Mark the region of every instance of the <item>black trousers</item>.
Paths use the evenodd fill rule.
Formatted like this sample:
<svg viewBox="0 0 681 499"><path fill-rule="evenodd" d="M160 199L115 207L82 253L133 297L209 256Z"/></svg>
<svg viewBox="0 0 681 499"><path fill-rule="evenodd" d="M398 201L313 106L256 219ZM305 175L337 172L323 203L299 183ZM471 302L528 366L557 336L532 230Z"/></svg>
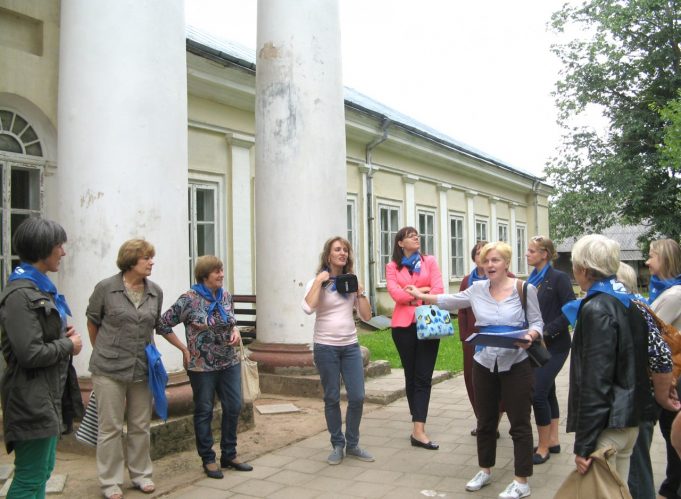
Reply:
<svg viewBox="0 0 681 499"><path fill-rule="evenodd" d="M440 340L418 340L416 333L416 324L404 328L398 327L392 328L392 337L400 357L404 370L406 394L413 422L426 422L431 391L432 377L439 348Z"/></svg>
<svg viewBox="0 0 681 499"><path fill-rule="evenodd" d="M681 499L681 495L679 489L681 486L681 461L676 451L672 445L670 436L672 423L677 413L662 409L659 420L659 426L666 443L667 453L667 459L666 476L661 485L658 493L662 496L671 499Z"/></svg>

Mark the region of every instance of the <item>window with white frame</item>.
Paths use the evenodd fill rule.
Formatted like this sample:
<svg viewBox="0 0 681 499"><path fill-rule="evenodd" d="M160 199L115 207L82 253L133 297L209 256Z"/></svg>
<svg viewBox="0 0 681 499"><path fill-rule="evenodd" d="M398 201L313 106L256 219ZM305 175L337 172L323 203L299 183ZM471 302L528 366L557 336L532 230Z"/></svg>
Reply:
<svg viewBox="0 0 681 499"><path fill-rule="evenodd" d="M517 269L519 274L526 274L527 272L526 258L525 255L527 249L526 232L526 227L523 225L516 225L516 247Z"/></svg>
<svg viewBox="0 0 681 499"><path fill-rule="evenodd" d="M32 126L20 115L12 111L0 109L0 186L1 190L0 203L0 285L4 286L6 278L19 261L11 242L15 230L24 219L31 217L41 217L44 205L43 194L44 164L41 142Z"/></svg>
<svg viewBox="0 0 681 499"><path fill-rule="evenodd" d="M429 255L435 255L435 233L434 229L435 225L435 215L434 211L424 210L418 210L418 229L420 236L421 253Z"/></svg>
<svg viewBox="0 0 681 499"><path fill-rule="evenodd" d="M356 197L352 196L347 197L346 210L347 234L347 239L351 244L353 249L355 273L359 274L359 256L360 254L358 246L357 223L357 204Z"/></svg>
<svg viewBox="0 0 681 499"><path fill-rule="evenodd" d="M508 225L506 222L498 222L498 241L506 242L507 243L509 242Z"/></svg>
<svg viewBox="0 0 681 499"><path fill-rule="evenodd" d="M385 282L385 268L392 258L392 246L395 237L400 227L400 207L396 205L392 205L380 203L378 205L379 231L379 254L380 282Z"/></svg>
<svg viewBox="0 0 681 499"><path fill-rule="evenodd" d="M465 275L465 269L464 265L465 261L464 248L464 221L463 216L450 214L449 220L450 224L450 275L456 277L461 277Z"/></svg>
<svg viewBox="0 0 681 499"><path fill-rule="evenodd" d="M488 224L487 220L481 219L476 219L475 224L475 229L476 241L489 241L488 236Z"/></svg>
<svg viewBox="0 0 681 499"><path fill-rule="evenodd" d="M189 268L190 282L193 282L193 271L197 258L204 255L218 255L218 235L220 226L218 190L218 183L190 181L188 188Z"/></svg>

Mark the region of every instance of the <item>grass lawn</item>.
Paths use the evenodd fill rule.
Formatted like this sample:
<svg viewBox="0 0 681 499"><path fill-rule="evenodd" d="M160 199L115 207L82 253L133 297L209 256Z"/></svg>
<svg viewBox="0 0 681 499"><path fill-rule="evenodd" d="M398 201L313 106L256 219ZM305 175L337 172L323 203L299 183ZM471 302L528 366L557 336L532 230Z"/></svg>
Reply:
<svg viewBox="0 0 681 499"><path fill-rule="evenodd" d="M392 339L391 328L371 332L359 333L359 344L369 349L372 360L389 360L391 368L402 368L400 359ZM453 372L460 372L463 367L463 362L461 342L458 335L458 325L455 321L455 335L446 339L440 340L440 344L437 361L435 367L436 370L445 370Z"/></svg>

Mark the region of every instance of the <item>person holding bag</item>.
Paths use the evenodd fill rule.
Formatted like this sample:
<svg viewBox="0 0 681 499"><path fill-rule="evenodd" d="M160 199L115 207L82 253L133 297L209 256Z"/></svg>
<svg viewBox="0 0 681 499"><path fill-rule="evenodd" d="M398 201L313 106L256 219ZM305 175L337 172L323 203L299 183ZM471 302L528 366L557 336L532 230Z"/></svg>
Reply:
<svg viewBox="0 0 681 499"><path fill-rule="evenodd" d="M361 285L357 285L357 291L344 294L337 284L338 277L354 273L354 259L350 242L342 237L335 237L326 241L322 251L316 277L307 283L302 304L303 311L307 314L315 314L313 345L314 362L319 372L324 393L325 417L333 450L327 459L328 464L337 465L341 463L345 455L367 462L374 462L374 457L359 445L359 428L362 416L364 397L364 367L353 315L354 309L365 322L372 318L371 306ZM342 418L340 406L340 383L341 377L346 389L347 395L346 432L342 432Z"/></svg>
<svg viewBox="0 0 681 499"><path fill-rule="evenodd" d="M553 243L548 237L536 236L530 240L526 254L527 263L534 268L527 281L537 288L537 295L544 324L543 338L551 356L547 363L534 371L535 382L534 386L533 407L538 436L538 443L533 456L534 465L544 464L550 457L550 453L560 453L559 433L559 407L556 392L555 380L562 368L568 356L571 342L569 331L569 323L561 310L563 305L575 299L570 278L566 273L554 269L551 262L558 257Z"/></svg>
<svg viewBox="0 0 681 499"><path fill-rule="evenodd" d="M205 473L209 478L220 479L224 477L221 467L243 472L253 471L252 465L237 460L237 426L242 404L240 355L237 350L241 341L234 314L232 296L223 289L224 270L222 261L215 256L206 255L198 258L194 270L196 284L189 290L181 295L161 317L158 330L172 344L182 352L184 366L187 371L193 392L194 410L194 425L196 445ZM211 425L216 392L222 408L220 449L220 467L216 462ZM171 330L180 323L184 324L187 346L182 343Z"/></svg>
<svg viewBox="0 0 681 499"><path fill-rule="evenodd" d="M55 466L57 443L62 432L63 406L62 402L71 356L79 353L82 347L81 336L66 321L71 312L63 295L59 294L56 287L47 276L47 272L58 272L64 252L63 245L67 240L65 230L54 221L29 217L16 227L12 240L12 246L22 262L11 273L8 283L0 295L0 320L2 351L6 366L2 378L3 436L7 452L15 454L14 478L7 494L8 498L44 498L47 482Z"/></svg>
<svg viewBox="0 0 681 499"><path fill-rule="evenodd" d="M495 465L499 404L502 400L511 425L510 434L513 441L515 478L500 495L499 499L516 499L529 496L531 492L527 479L533 472L532 449L532 428L530 419L534 373L525 350L536 340L542 337L543 326L536 288L527 284L525 309L518 290L523 287L513 278L507 276L512 256L511 246L502 242L487 243L481 250L480 259L489 280L476 281L464 291L454 294L426 294L414 285L407 286L404 291L416 299L452 311L470 306L476 318L476 325L482 333L492 334L527 329L522 341L516 341L514 348L488 347L478 346L474 355L473 380L478 427L477 436L478 462L481 469L466 485L467 491L476 491L491 483L491 469Z"/></svg>
<svg viewBox="0 0 681 499"><path fill-rule="evenodd" d="M420 300L416 299L404 290L406 286L417 286L421 292L435 294L442 293L444 289L440 270L434 257L420 254L420 236L415 228L407 226L400 229L395 236L391 261L386 265L386 275L387 289L395 304L391 320L392 336L404 370L406 394L413 425L410 441L412 446L436 451L440 446L428 437L425 430L431 391L432 377L439 348L440 339L419 340L417 336L415 312L416 307L424 303Z"/></svg>

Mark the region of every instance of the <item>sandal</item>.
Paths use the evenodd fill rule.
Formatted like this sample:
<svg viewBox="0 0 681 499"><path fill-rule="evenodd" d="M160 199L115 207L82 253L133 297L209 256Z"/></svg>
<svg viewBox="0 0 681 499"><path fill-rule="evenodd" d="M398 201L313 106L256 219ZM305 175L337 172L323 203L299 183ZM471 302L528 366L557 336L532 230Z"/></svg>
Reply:
<svg viewBox="0 0 681 499"><path fill-rule="evenodd" d="M148 479L143 481L143 482L139 484L135 484L135 488L139 489L142 493L149 494L155 492L155 484L150 480Z"/></svg>
<svg viewBox="0 0 681 499"><path fill-rule="evenodd" d="M107 499L123 499L123 494L121 490L119 488L112 493L104 496Z"/></svg>

